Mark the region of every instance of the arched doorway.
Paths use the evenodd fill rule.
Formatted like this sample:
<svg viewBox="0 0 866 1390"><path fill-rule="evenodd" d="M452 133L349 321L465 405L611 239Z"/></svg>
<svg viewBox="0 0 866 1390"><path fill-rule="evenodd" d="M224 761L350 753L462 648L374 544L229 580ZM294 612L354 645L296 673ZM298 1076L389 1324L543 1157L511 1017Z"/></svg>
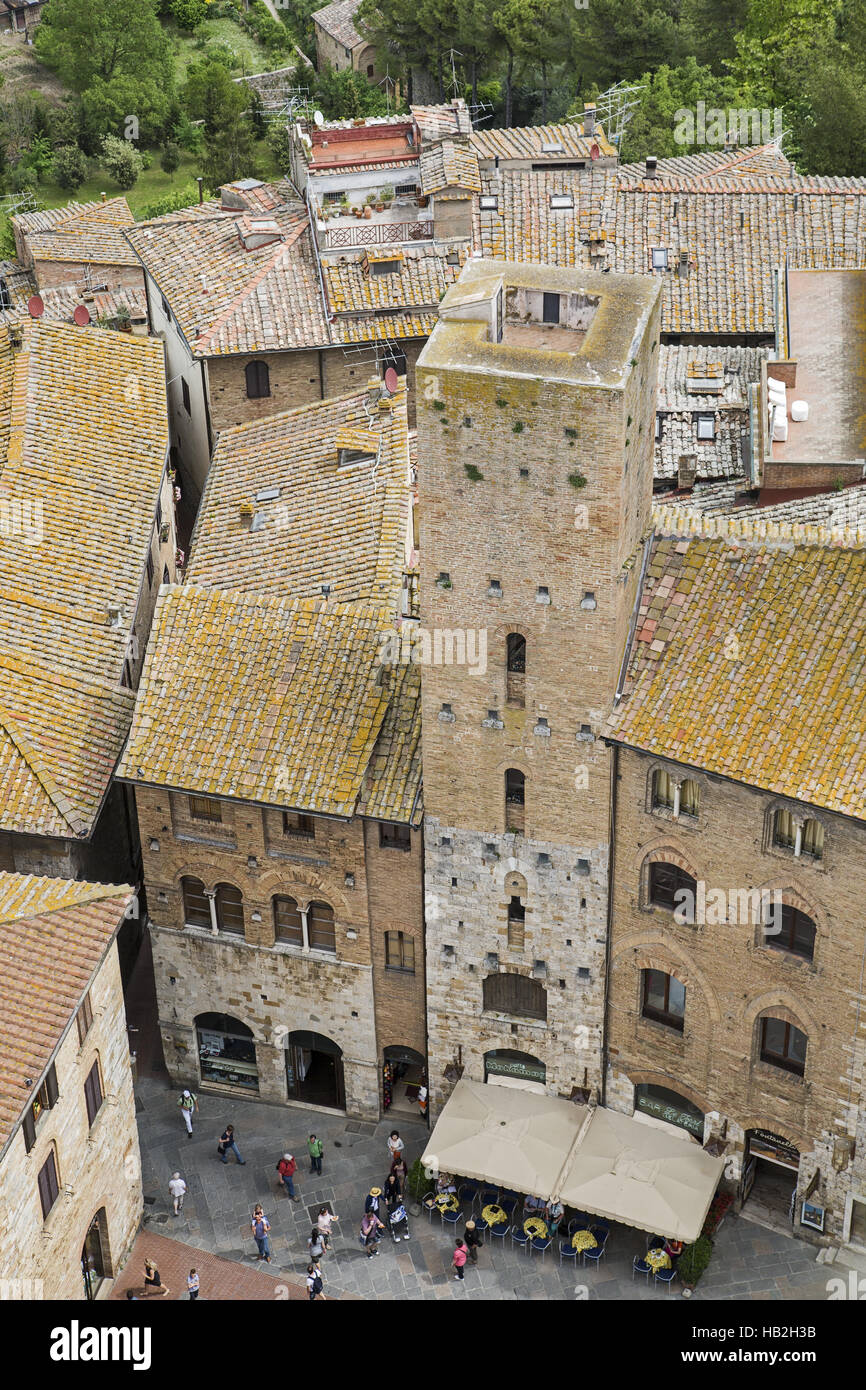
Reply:
<svg viewBox="0 0 866 1390"><path fill-rule="evenodd" d="M511 1086L544 1094L546 1076L546 1065L538 1059L528 1054L512 1050L498 1049L486 1053L484 1058L485 1070L485 1082Z"/></svg>
<svg viewBox="0 0 866 1390"><path fill-rule="evenodd" d="M252 1032L243 1022L231 1016L215 1013L206 1013L196 1017L195 1022L202 1083L249 1093L258 1093L259 1086L255 1044Z"/></svg>
<svg viewBox="0 0 866 1390"><path fill-rule="evenodd" d="M112 1277L110 1254L107 1227L107 1219L105 1209L101 1208L94 1217L87 1231L81 1253L81 1265L85 1299L94 1300L103 1279Z"/></svg>
<svg viewBox="0 0 866 1390"><path fill-rule="evenodd" d="M297 1031L289 1035L286 1056L287 1090L290 1098L301 1100L309 1104L345 1110L345 1093L342 1051L331 1039L313 1032Z"/></svg>
<svg viewBox="0 0 866 1390"><path fill-rule="evenodd" d="M384 1048L382 1073L383 1101L383 1111L389 1114L417 1118L422 1115L418 1103L419 1088L422 1084L426 1086L426 1060L422 1054L408 1047L395 1045Z"/></svg>
<svg viewBox="0 0 866 1390"><path fill-rule="evenodd" d="M798 1182L800 1158L799 1150L784 1137L768 1131L752 1129L746 1131L744 1157L740 1193L742 1203L750 1202L750 1209L777 1227L789 1229L794 1213L794 1199Z"/></svg>
<svg viewBox="0 0 866 1390"><path fill-rule="evenodd" d="M702 1142L704 1133L704 1113L683 1095L662 1087L647 1083L641 1083L635 1086L634 1105L635 1110L657 1119L684 1129Z"/></svg>

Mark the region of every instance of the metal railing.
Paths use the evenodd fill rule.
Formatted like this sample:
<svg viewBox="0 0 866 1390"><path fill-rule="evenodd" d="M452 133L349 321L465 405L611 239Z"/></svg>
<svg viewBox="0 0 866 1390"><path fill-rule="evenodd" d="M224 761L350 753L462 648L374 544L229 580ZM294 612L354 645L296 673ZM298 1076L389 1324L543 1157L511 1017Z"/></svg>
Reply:
<svg viewBox="0 0 866 1390"><path fill-rule="evenodd" d="M353 225L342 227L327 227L322 235L324 249L333 249L372 245L386 245L414 241L433 240L433 221L421 221L378 223L356 218Z"/></svg>

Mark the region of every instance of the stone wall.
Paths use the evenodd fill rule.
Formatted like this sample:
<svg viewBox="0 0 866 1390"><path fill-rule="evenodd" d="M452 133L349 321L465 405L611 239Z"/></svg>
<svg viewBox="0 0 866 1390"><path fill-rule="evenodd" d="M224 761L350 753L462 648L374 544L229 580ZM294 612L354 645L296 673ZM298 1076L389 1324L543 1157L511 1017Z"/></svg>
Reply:
<svg viewBox="0 0 866 1390"><path fill-rule="evenodd" d="M37 259L34 263L35 276L39 290L65 286L84 287L87 275L94 286L106 285L109 290L128 289L143 292L145 287L144 270L136 266L77 263L68 261Z"/></svg>

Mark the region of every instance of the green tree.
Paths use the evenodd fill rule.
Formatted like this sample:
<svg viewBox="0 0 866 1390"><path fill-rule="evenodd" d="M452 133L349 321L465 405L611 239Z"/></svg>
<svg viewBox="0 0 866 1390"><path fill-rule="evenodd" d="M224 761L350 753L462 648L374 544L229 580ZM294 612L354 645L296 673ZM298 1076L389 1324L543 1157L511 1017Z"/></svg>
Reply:
<svg viewBox="0 0 866 1390"><path fill-rule="evenodd" d="M134 185L143 169L142 157L130 141L123 140L108 134L102 141L102 165L122 190L126 191Z"/></svg>
<svg viewBox="0 0 866 1390"><path fill-rule="evenodd" d="M55 182L62 188L75 191L84 183L87 177L87 160L78 145L70 145L61 146L55 150L53 158L53 173Z"/></svg>
<svg viewBox="0 0 866 1390"><path fill-rule="evenodd" d="M194 31L203 21L207 15L209 6L206 0L171 0L170 10L179 27L188 31Z"/></svg>
<svg viewBox="0 0 866 1390"><path fill-rule="evenodd" d="M234 82L224 67L217 63L205 61L190 68L184 94L185 105L191 118L204 122L204 168L210 186L215 187L243 176L252 175L256 172L255 142L254 132L249 118L250 90L246 84Z"/></svg>
<svg viewBox="0 0 866 1390"><path fill-rule="evenodd" d="M619 80L634 82L643 74L665 64L675 67L685 55L685 40L678 26L679 0L592 0L587 9L573 12L572 59L579 79L584 77L602 89Z"/></svg>
<svg viewBox="0 0 866 1390"><path fill-rule="evenodd" d="M172 179L174 175L179 167L181 160L181 151L179 145L173 142L168 142L165 146L162 153L160 161L160 165L163 171Z"/></svg>
<svg viewBox="0 0 866 1390"><path fill-rule="evenodd" d="M39 182L44 181L51 172L53 164L53 151L49 140L45 135L37 134L33 138L29 148L25 150L22 156L21 163L26 167L33 170Z"/></svg>
<svg viewBox="0 0 866 1390"><path fill-rule="evenodd" d="M634 113L625 133L622 156L632 162L650 155L661 157L694 153L703 147L697 143L679 144L683 125L677 113L684 110L696 115L697 101L703 101L707 108L749 107L751 103L747 94L741 92L733 78L717 76L709 68L699 66L692 56L676 67L662 66L653 73L647 73L642 77L643 89L640 106Z"/></svg>
<svg viewBox="0 0 866 1390"><path fill-rule="evenodd" d="M337 72L326 62L320 73L313 89L314 100L328 119L346 119L387 114L387 102L383 89L372 85L363 75L348 69Z"/></svg>

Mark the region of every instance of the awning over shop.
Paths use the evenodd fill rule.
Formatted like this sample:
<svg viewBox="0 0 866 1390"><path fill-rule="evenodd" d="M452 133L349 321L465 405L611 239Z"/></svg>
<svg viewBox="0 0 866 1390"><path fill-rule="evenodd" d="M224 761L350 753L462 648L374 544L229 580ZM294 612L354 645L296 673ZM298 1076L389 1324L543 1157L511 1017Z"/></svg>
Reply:
<svg viewBox="0 0 866 1390"><path fill-rule="evenodd" d="M512 1088L460 1079L433 1129L422 1160L428 1167L547 1199L551 1194L587 1112L567 1101Z"/></svg>
<svg viewBox="0 0 866 1390"><path fill-rule="evenodd" d="M673 1239L691 1242L699 1235L725 1163L706 1154L687 1134L646 1125L635 1119L600 1107L591 1108L515 1089L460 1080L436 1123L423 1157L425 1166L547 1199L555 1196L567 1206Z"/></svg>
<svg viewBox="0 0 866 1390"><path fill-rule="evenodd" d="M557 1196L563 1204L689 1244L699 1236L724 1166L724 1159L711 1157L684 1132L681 1138L674 1128L649 1127L628 1116L602 1108L596 1108L562 1175Z"/></svg>

